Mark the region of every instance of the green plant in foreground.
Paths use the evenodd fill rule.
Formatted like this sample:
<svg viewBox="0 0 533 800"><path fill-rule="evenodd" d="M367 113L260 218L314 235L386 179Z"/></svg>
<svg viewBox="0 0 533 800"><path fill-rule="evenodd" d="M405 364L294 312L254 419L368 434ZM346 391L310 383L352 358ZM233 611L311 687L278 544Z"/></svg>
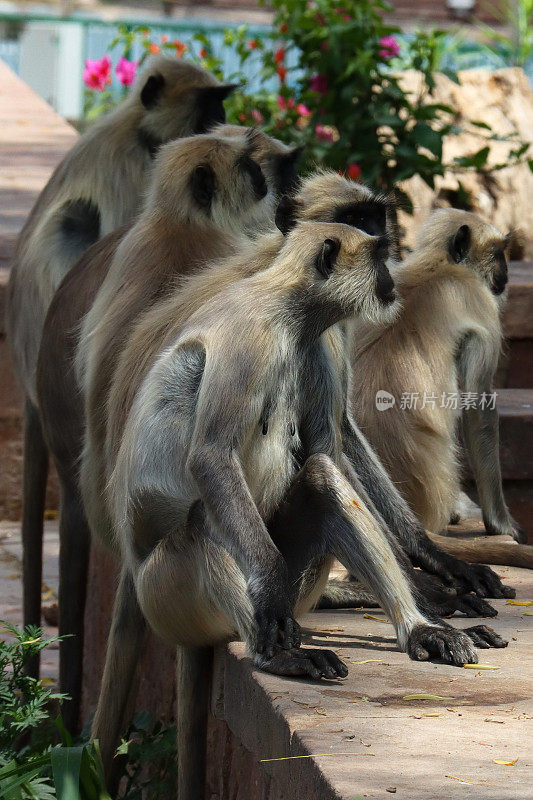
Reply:
<svg viewBox="0 0 533 800"><path fill-rule="evenodd" d="M89 743L86 735L75 741L64 726L56 704L67 696L47 688L45 680L35 680L24 673L25 665L59 637L45 638L40 628L29 626L22 630L8 623L0 623L9 637L0 641L0 800L112 800L106 788L98 742ZM165 800L175 796L176 776L176 728L156 721L144 711L136 714L128 732L117 751L123 770L120 786L121 800Z"/></svg>

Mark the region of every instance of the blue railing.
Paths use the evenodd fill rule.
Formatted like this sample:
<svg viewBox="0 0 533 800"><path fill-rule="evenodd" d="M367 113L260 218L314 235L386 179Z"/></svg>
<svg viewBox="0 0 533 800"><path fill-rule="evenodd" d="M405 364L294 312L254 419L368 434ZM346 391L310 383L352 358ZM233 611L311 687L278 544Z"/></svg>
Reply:
<svg viewBox="0 0 533 800"><path fill-rule="evenodd" d="M178 20L155 18L131 18L109 22L87 15L77 14L67 18L41 13L14 14L0 13L0 23L7 22L22 25L42 22L58 24L75 22L83 27L83 58L97 59L107 52L112 41L118 33L118 25L122 23L130 26L145 25L150 28L152 38L156 39L164 35L171 40L176 38L186 43L194 53L201 47L194 39L194 35L200 31L208 35L214 54L221 60L225 78L230 79L235 72L242 71L248 80L250 92L263 88L268 89L277 85L276 80L270 84L260 80L260 55L253 52L242 67L234 49L224 45L224 31L233 27L232 23L212 22L204 18ZM492 69L506 66L505 52L493 51L479 43L465 38L460 39L451 35L447 46L444 50L440 67L454 70L481 67ZM19 42L15 40L0 40L0 56L15 72L19 72L20 51ZM262 36L269 29L266 25L249 24L249 37ZM533 83L533 58L525 68ZM141 53L141 45L133 47L132 58L138 58ZM293 51L290 60L298 58Z"/></svg>

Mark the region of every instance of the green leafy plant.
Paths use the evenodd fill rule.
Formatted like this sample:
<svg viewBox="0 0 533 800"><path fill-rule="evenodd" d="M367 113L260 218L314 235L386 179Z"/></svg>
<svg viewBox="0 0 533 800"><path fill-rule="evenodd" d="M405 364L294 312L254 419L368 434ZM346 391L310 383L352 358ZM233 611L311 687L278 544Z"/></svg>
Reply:
<svg viewBox="0 0 533 800"><path fill-rule="evenodd" d="M506 0L502 3L486 2L482 4L500 24L507 26L510 30L510 34L480 22L477 24L485 37L488 46L498 55L504 58L506 63L512 66L524 67L533 55L533 0Z"/></svg>
<svg viewBox="0 0 533 800"><path fill-rule="evenodd" d="M296 138L304 144L308 167L319 164L347 172L350 177L359 178L376 190L399 194L405 209L411 211L410 199L397 189L399 183L417 174L433 189L436 175L467 170L489 173L525 159L529 145L519 141L516 133L503 137L496 135L486 123L458 121L456 109L434 100L435 76L449 34L438 30L422 32L399 39L400 31L384 22L383 14L391 8L380 0L347 0L340 6L333 0L271 0L275 13L272 35L267 39L250 41L244 28L228 33L227 41L235 47L243 64L252 50L259 50L262 57L260 76L264 82L278 81L278 90L236 95L228 101L229 118L242 124L259 124L269 133L291 142ZM478 148L466 155L446 162L443 157L443 141L448 134L471 133L479 140ZM505 162L493 165L488 161L493 141L508 141L509 147ZM402 73L407 67L417 71L416 89L409 88Z"/></svg>
<svg viewBox="0 0 533 800"><path fill-rule="evenodd" d="M41 651L60 637L45 638L40 628L29 626L22 630L8 623L0 623L8 637L0 641L0 799L6 800L111 800L106 788L98 742L88 742L88 732L75 741L65 728L57 704L67 696L47 688L47 680L37 680L25 674L24 667ZM122 769L120 797L124 800L164 800L175 796L176 774L176 728L154 720L145 711L135 715L132 725L117 751Z"/></svg>
<svg viewBox="0 0 533 800"><path fill-rule="evenodd" d="M390 7L382 0L333 0L272 0L274 18L271 31L260 37L250 35L247 25L225 31L224 44L238 56L237 68L230 74L223 75L223 59L214 52L208 35L198 31L191 43L155 41L146 28L124 29L111 44L129 55L137 41L141 43L143 56L167 47L181 57L186 54L220 77L241 84L241 90L226 100L227 120L241 125L259 125L268 133L286 142L304 144L304 171L318 164L344 172L353 179L360 179L375 190L395 194L406 211L412 211L411 199L397 186L417 174L433 189L436 177L451 171L459 173L469 170L488 176L510 164L528 162L529 143L521 142L516 132L500 137L486 123L460 119L456 109L434 100L435 75L447 46L448 34L440 30L421 31L407 37L383 18ZM479 142L470 152L447 161L443 156L444 137L465 132ZM505 141L509 145L504 159L494 164L490 157L492 143ZM407 69L415 70L408 81L403 71ZM457 79L451 70L446 71L450 78ZM533 0L519 0L526 5ZM262 87L252 92L250 86Z"/></svg>
<svg viewBox="0 0 533 800"><path fill-rule="evenodd" d="M121 799L126 800L147 800L151 798L159 800L171 800L175 795L177 774L176 751L177 730L173 724L167 725L155 720L146 712L139 712L134 717L128 733L117 750L117 756L122 756L126 763L122 783Z"/></svg>

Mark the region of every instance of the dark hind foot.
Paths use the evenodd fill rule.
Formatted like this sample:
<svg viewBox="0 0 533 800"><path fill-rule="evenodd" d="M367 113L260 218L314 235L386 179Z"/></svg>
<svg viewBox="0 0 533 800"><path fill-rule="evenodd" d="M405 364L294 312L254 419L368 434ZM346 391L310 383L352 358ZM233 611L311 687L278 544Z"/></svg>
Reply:
<svg viewBox="0 0 533 800"><path fill-rule="evenodd" d="M331 650L311 648L301 648L286 650L277 647L273 657L268 660L259 654L254 654L254 663L263 670L275 674L285 676L305 676L315 679L345 677L348 673L348 668Z"/></svg>
<svg viewBox="0 0 533 800"><path fill-rule="evenodd" d="M503 648L508 646L508 642L501 637L490 627L483 625L463 629L463 632L469 636L475 645L477 647L481 649L498 648Z"/></svg>
<svg viewBox="0 0 533 800"><path fill-rule="evenodd" d="M417 625L411 632L408 639L407 650L409 656L412 660L425 661L435 658L460 667L468 663L477 663L478 659L476 651L471 638L465 633L450 627L439 627L427 625Z"/></svg>
<svg viewBox="0 0 533 800"><path fill-rule="evenodd" d="M469 563L448 555L446 565L453 577L453 584L459 593L473 592L480 597L500 599L505 598L515 598L516 590L512 587L504 585L496 572L486 565Z"/></svg>

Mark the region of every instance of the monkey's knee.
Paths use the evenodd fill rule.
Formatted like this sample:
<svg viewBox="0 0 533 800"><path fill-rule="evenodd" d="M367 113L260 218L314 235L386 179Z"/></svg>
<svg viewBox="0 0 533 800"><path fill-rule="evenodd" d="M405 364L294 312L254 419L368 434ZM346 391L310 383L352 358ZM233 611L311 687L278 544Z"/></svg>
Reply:
<svg viewBox="0 0 533 800"><path fill-rule="evenodd" d="M330 457L321 453L317 453L310 456L305 462L299 474L299 482L308 489L316 491L320 495L326 497L330 496L333 499L345 479L344 478Z"/></svg>

